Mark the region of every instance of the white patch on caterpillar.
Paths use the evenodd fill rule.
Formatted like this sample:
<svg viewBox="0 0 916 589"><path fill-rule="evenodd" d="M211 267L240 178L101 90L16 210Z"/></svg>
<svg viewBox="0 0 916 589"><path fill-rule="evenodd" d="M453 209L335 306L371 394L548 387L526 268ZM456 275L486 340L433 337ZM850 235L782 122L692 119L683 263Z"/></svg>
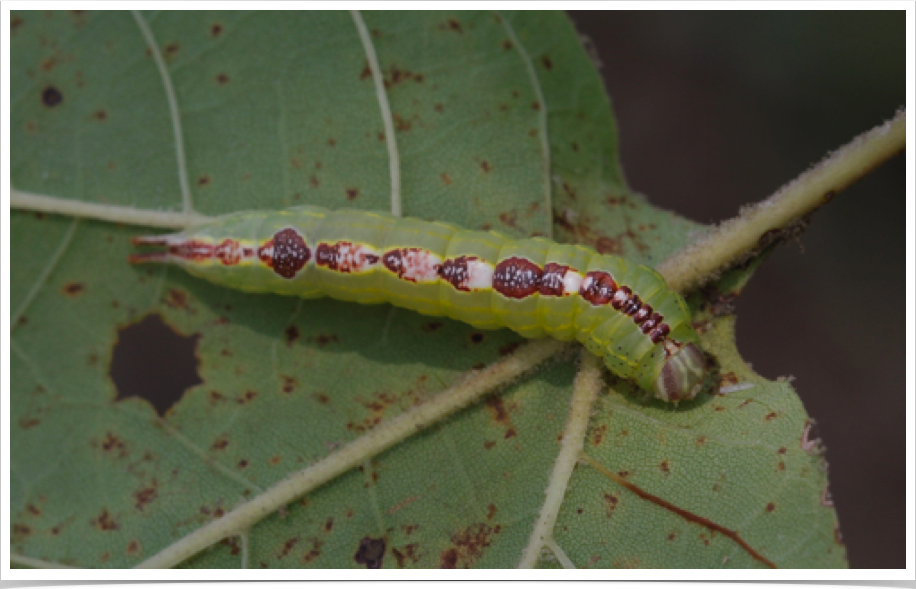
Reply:
<svg viewBox="0 0 916 589"><path fill-rule="evenodd" d="M563 278L564 292L565 295L573 295L578 293L583 283L583 276L577 272L570 269L565 274Z"/></svg>
<svg viewBox="0 0 916 589"><path fill-rule="evenodd" d="M419 283L427 283L439 281L439 269L442 263L442 258L426 250L416 251L408 250L403 257L403 265L404 269L403 278L409 280Z"/></svg>
<svg viewBox="0 0 916 589"><path fill-rule="evenodd" d="M468 278L466 284L470 290L492 289L494 266L480 260L470 260L467 262L468 274Z"/></svg>

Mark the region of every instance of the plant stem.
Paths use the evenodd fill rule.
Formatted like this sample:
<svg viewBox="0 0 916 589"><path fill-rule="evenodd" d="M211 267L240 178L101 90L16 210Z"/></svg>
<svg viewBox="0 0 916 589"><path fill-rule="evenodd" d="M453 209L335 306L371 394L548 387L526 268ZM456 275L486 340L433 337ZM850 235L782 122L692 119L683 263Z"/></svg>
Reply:
<svg viewBox="0 0 916 589"><path fill-rule="evenodd" d="M673 290L687 291L715 278L724 270L752 256L779 236L779 232L789 232L795 224L829 201L838 193L905 148L906 142L906 111L901 109L893 119L859 136L827 157L822 161L760 203L744 208L737 217L724 222L696 241L659 265L657 269L666 279Z"/></svg>
<svg viewBox="0 0 916 589"><path fill-rule="evenodd" d="M146 210L130 207L88 202L25 192L12 187L10 200L11 208L38 211L47 213L89 218L132 225L168 228L182 228L192 225L205 222L209 217L196 213L190 213Z"/></svg>

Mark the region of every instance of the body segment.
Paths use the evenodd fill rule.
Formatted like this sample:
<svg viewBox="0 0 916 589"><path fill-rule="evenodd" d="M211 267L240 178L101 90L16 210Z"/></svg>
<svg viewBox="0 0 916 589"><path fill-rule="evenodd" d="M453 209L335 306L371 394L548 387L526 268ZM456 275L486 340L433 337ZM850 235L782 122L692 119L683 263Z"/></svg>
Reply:
<svg viewBox="0 0 916 589"><path fill-rule="evenodd" d="M255 292L269 292L310 298L324 296L368 304L386 302L430 315L445 315L484 329L507 327L527 337L551 336L563 340L577 339L595 354L604 357L607 367L619 376L633 380L666 402L695 397L705 372L705 362L684 301L668 289L663 278L651 269L580 246L559 244L540 238L512 240L493 232L464 230L444 223L398 218L382 213L303 206L278 211L235 213L176 234L135 239L138 244L166 245L166 251L132 256L132 262L171 262L182 266L190 273L228 287Z"/></svg>

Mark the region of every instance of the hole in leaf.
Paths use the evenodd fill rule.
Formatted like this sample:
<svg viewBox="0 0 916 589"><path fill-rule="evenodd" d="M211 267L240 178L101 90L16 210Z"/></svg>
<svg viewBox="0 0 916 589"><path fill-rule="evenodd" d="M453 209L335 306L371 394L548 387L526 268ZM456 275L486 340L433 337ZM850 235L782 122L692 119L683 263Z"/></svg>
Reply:
<svg viewBox="0 0 916 589"><path fill-rule="evenodd" d="M147 316L137 323L121 329L113 351L110 374L118 392L118 400L130 397L138 397L149 401L161 417L181 398L186 390L203 382L198 373L197 343L201 335L182 336L166 323L158 313Z"/></svg>

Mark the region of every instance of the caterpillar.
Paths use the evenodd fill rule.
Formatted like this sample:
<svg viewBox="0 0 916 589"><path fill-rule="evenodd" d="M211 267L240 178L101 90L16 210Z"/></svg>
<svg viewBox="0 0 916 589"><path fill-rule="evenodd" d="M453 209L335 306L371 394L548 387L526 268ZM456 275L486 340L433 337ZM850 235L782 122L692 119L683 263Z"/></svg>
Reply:
<svg viewBox="0 0 916 589"><path fill-rule="evenodd" d="M694 398L701 388L707 366L685 303L654 270L583 246L560 244L541 238L513 240L494 232L465 230L445 223L395 217L385 213L303 206L274 211L241 212L223 216L175 234L133 238L135 244L166 246L164 250L131 255L130 263L176 263L194 275L221 285L250 292L266 292L310 298L325 296L367 304L386 302L428 315L444 315L483 329L507 327L528 338L550 336L562 340L576 339L604 361L617 376L631 380L663 401L677 402Z"/></svg>

